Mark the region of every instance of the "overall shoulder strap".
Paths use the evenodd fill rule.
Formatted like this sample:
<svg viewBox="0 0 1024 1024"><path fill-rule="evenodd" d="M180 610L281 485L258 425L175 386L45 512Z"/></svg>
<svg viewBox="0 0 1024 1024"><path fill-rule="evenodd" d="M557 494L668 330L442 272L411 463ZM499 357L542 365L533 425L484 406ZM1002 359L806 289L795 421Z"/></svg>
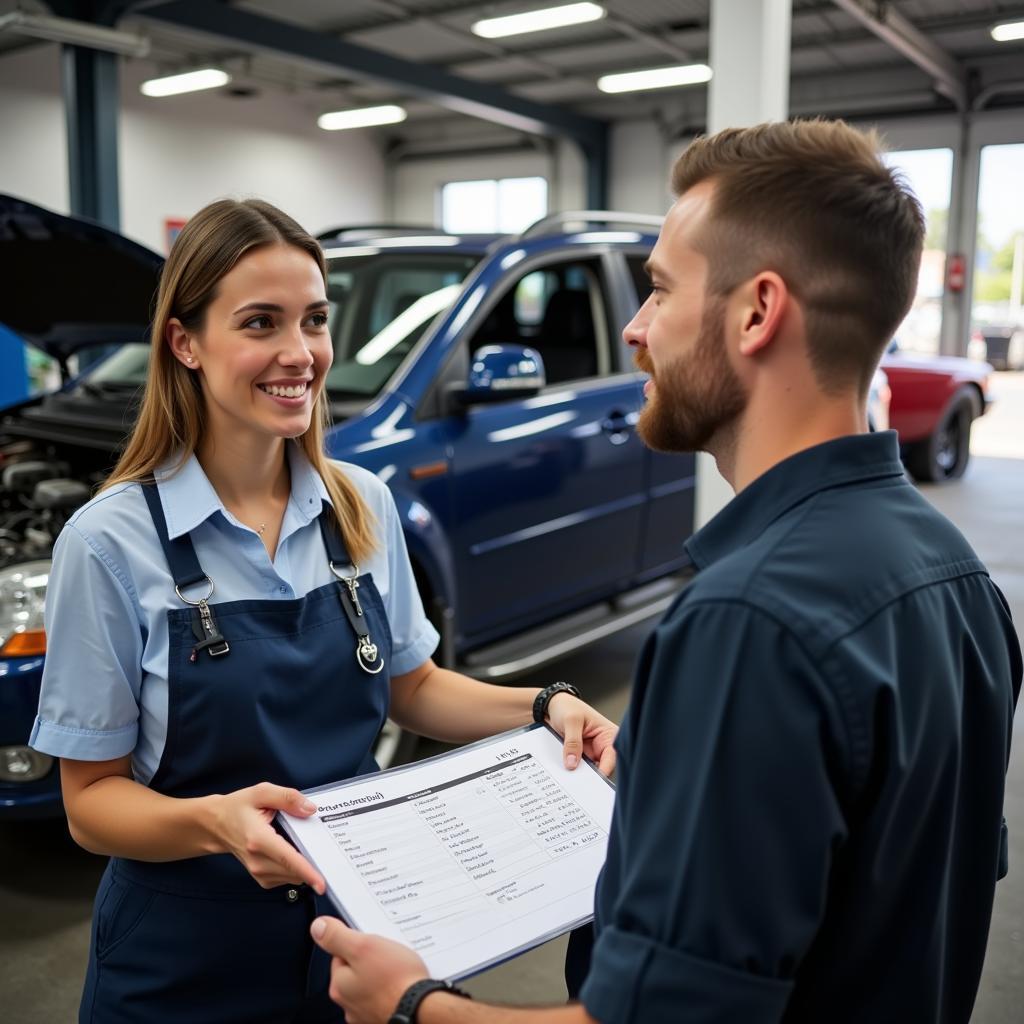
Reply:
<svg viewBox="0 0 1024 1024"><path fill-rule="evenodd" d="M324 500L318 519L319 525L329 560L339 567L352 564L344 542L338 522L332 507L328 502Z"/></svg>
<svg viewBox="0 0 1024 1024"><path fill-rule="evenodd" d="M171 540L168 535L165 516L156 483L143 483L142 489L161 543L167 562L176 585L180 590L208 579L201 567L188 533Z"/></svg>

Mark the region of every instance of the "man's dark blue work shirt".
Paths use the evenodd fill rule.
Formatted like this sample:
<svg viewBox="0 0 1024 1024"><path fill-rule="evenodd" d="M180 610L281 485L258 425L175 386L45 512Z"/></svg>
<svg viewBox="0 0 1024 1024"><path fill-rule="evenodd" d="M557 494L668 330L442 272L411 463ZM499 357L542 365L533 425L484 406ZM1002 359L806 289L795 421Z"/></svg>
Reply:
<svg viewBox="0 0 1024 1024"><path fill-rule="evenodd" d="M693 1024L967 1022L976 992L1005 841L1002 806L1013 714L1022 673L1020 648L1005 600L964 538L904 477L893 432L846 437L800 452L756 479L687 544L698 575L648 640L640 660L632 700L618 740L620 782L606 865L598 888L595 955L580 997L590 1014L605 1024Z"/></svg>

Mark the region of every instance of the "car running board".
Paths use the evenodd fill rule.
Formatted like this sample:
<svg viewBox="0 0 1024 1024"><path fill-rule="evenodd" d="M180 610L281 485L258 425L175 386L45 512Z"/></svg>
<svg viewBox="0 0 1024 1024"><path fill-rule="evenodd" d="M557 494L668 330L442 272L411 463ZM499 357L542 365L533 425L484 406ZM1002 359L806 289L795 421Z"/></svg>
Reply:
<svg viewBox="0 0 1024 1024"><path fill-rule="evenodd" d="M663 578L621 595L613 600L598 604L507 641L480 648L466 655L459 667L475 678L487 681L507 681L664 612L692 577L691 573L680 573Z"/></svg>

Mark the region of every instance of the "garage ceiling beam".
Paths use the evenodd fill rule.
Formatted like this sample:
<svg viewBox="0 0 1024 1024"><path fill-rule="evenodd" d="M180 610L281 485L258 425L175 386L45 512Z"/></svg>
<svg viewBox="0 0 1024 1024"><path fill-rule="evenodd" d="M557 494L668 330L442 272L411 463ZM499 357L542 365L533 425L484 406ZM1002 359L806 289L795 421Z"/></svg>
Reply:
<svg viewBox="0 0 1024 1024"><path fill-rule="evenodd" d="M965 111L968 106L967 87L965 70L956 59L897 11L889 0L832 0L836 5L922 69L932 76L936 90L953 101L958 110Z"/></svg>
<svg viewBox="0 0 1024 1024"><path fill-rule="evenodd" d="M333 73L398 88L452 110L533 134L570 138L582 147L587 161L587 202L599 208L606 206L608 169L608 123L552 105L540 104L515 95L493 85L461 78L429 64L418 64L342 40L222 4L190 0L179 1L137 8L135 15L242 44L254 50L329 69Z"/></svg>

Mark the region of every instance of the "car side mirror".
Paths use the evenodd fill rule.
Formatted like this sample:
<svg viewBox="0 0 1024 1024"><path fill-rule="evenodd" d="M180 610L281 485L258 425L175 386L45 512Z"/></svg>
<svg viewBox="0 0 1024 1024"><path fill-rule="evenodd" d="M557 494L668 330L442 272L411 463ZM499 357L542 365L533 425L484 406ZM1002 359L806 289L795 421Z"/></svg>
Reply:
<svg viewBox="0 0 1024 1024"><path fill-rule="evenodd" d="M533 396L546 385L546 379L542 357L535 349L519 345L489 345L480 348L473 355L466 384L455 389L453 395L462 406Z"/></svg>

